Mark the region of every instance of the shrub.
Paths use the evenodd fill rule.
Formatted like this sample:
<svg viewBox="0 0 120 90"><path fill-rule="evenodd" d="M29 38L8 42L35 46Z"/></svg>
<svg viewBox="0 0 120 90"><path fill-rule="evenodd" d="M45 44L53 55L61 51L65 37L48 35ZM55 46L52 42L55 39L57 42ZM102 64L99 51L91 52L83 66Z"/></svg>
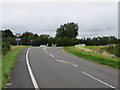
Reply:
<svg viewBox="0 0 120 90"><path fill-rule="evenodd" d="M115 46L111 45L103 49L106 50L108 53L113 54L118 57L120 57L120 53L119 55L120 51L120 44L116 44L118 45L113 45Z"/></svg>
<svg viewBox="0 0 120 90"><path fill-rule="evenodd" d="M10 49L10 45L8 41L4 40L3 39L2 46L2 54L5 55Z"/></svg>

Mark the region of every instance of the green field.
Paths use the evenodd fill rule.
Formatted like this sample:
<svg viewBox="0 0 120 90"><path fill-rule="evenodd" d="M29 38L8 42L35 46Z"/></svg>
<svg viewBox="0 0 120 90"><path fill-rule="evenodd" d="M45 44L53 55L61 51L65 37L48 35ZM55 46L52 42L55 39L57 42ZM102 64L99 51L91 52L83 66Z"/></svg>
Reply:
<svg viewBox="0 0 120 90"><path fill-rule="evenodd" d="M114 68L119 68L120 70L120 65L119 67L118 62L120 63L120 61L118 59L120 58L115 57L113 58L108 56L104 56L96 53L95 52L85 51L80 50L75 47L64 47L64 50L74 55L85 59L91 61L101 64L113 67Z"/></svg>
<svg viewBox="0 0 120 90"><path fill-rule="evenodd" d="M2 83L2 87L0 87L1 90L1 88L5 87L6 81L7 83L8 78L10 75L11 71L13 68L16 61L16 59L18 55L23 49L29 47L27 46L11 46L11 50L5 55L2 56L2 61L0 58L0 62L2 62L2 72L0 70L0 73L2 73Z"/></svg>

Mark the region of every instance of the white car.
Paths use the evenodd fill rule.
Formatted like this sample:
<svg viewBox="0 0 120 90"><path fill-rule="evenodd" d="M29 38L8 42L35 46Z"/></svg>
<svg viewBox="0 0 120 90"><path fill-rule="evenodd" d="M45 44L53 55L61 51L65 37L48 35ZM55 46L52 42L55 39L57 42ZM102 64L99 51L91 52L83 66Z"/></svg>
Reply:
<svg viewBox="0 0 120 90"><path fill-rule="evenodd" d="M40 47L48 47L45 45L40 45Z"/></svg>
<svg viewBox="0 0 120 90"><path fill-rule="evenodd" d="M77 46L87 46L84 44L77 44L79 45L74 45Z"/></svg>

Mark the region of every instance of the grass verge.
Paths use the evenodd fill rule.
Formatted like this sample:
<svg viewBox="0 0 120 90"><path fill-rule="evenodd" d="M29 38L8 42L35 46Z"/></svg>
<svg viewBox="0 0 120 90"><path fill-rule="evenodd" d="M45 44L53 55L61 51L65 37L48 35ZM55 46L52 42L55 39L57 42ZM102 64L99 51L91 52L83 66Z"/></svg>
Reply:
<svg viewBox="0 0 120 90"><path fill-rule="evenodd" d="M5 87L7 81L10 75L11 71L13 68L16 61L16 59L18 55L23 49L29 47L27 46L16 46L18 47L14 46L11 46L12 48L7 54L2 56L2 72L1 71L0 73L2 73L2 83L2 87L0 87L1 90L1 88Z"/></svg>
<svg viewBox="0 0 120 90"><path fill-rule="evenodd" d="M106 56L105 56L92 52L87 51L89 52L85 51L83 51L79 50L74 47L64 47L64 50L72 54L85 59L88 60L93 61L97 63L110 66L114 68L119 68L120 70L120 65L117 64L120 63L120 58L118 58L114 57L114 58ZM118 59L119 59L119 60L118 61Z"/></svg>

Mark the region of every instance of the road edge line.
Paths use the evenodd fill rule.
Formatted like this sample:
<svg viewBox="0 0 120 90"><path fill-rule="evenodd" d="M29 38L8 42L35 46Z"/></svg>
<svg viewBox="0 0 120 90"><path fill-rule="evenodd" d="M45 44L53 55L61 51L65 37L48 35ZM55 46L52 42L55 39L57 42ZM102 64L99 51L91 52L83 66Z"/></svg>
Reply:
<svg viewBox="0 0 120 90"><path fill-rule="evenodd" d="M30 49L29 47L26 53L26 61L28 69L32 82L35 89L38 90L39 89L40 90L35 78L31 68L29 63L28 56L28 54Z"/></svg>

